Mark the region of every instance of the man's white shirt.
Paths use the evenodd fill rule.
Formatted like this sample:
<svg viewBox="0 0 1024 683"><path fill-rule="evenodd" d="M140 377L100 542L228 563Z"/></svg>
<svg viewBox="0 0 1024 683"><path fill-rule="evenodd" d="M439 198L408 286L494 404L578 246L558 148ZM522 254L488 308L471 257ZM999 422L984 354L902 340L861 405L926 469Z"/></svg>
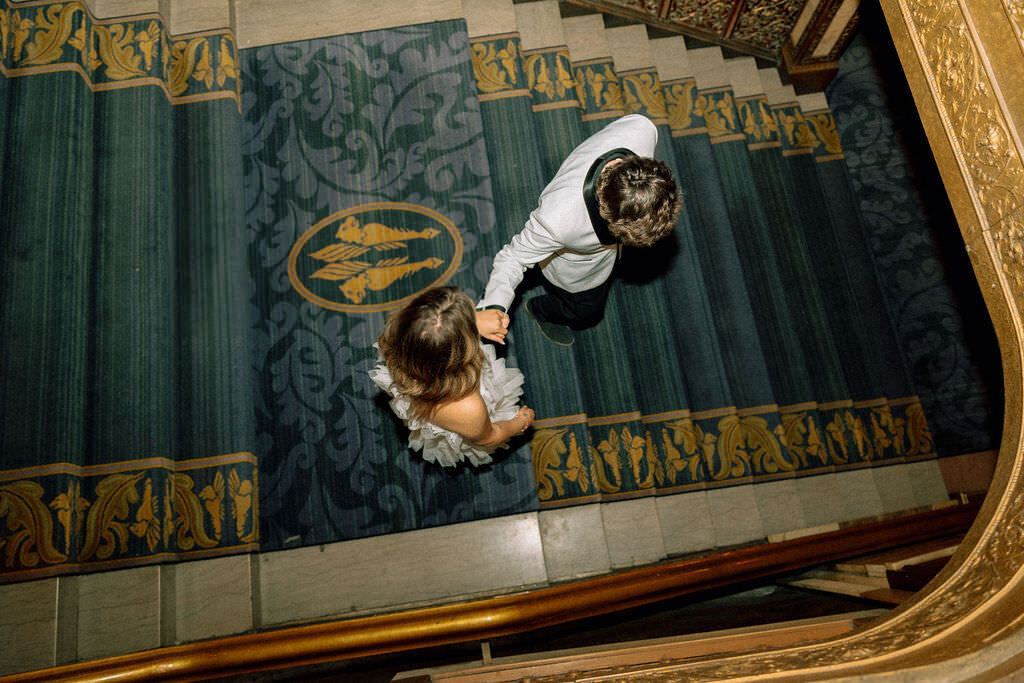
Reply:
<svg viewBox="0 0 1024 683"><path fill-rule="evenodd" d="M617 148L626 148L642 157L653 157L658 137L657 127L647 118L633 113L615 120L577 146L563 162L555 176L541 193L537 208L532 211L523 229L495 255L490 278L478 307L483 308L496 305L508 310L515 296L515 289L522 281L526 268L538 263L545 278L554 285L570 292L578 292L594 288L608 279L614 267L619 245L603 245L594 230L584 199L583 188L588 171L598 157Z"/></svg>

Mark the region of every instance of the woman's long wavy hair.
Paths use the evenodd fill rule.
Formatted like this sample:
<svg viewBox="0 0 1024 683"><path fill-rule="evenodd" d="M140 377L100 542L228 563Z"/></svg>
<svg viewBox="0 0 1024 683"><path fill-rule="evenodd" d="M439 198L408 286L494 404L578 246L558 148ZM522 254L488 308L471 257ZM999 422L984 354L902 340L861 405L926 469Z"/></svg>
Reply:
<svg viewBox="0 0 1024 683"><path fill-rule="evenodd" d="M675 226L676 219L682 207L682 197L671 171L665 162L651 158L631 156L610 167L599 176L595 194L598 198L600 215L609 221L609 229L623 244L640 247L650 246L669 234Z"/></svg>
<svg viewBox="0 0 1024 683"><path fill-rule="evenodd" d="M476 325L476 314L472 300L456 287L434 287L419 294L404 306L390 314L378 339L378 344L392 378L400 392L411 399L411 415L426 420L440 404L463 398L478 388L483 360L483 354Z"/></svg>

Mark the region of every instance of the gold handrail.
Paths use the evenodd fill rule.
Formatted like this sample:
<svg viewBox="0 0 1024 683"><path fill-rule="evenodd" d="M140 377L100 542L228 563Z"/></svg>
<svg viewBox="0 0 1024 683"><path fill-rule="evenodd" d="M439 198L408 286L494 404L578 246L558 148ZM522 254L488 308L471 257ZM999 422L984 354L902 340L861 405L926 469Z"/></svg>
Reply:
<svg viewBox="0 0 1024 683"><path fill-rule="evenodd" d="M711 556L681 560L522 593L383 615L286 628L128 654L15 675L8 681L188 681L323 663L497 637L626 609L671 598L798 570L827 562L965 531L976 516L979 505L971 503L796 539L723 552Z"/></svg>

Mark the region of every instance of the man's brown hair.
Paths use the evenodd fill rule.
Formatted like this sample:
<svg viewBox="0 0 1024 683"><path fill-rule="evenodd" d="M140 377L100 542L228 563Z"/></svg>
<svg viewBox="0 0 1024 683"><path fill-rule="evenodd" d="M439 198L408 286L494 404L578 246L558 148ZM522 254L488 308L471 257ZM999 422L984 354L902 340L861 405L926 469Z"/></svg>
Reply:
<svg viewBox="0 0 1024 683"><path fill-rule="evenodd" d="M675 226L676 219L682 207L682 198L670 169L664 162L653 158L630 156L604 170L598 179L596 191L601 216L609 222L609 231L624 244L631 246L650 246L669 234Z"/></svg>

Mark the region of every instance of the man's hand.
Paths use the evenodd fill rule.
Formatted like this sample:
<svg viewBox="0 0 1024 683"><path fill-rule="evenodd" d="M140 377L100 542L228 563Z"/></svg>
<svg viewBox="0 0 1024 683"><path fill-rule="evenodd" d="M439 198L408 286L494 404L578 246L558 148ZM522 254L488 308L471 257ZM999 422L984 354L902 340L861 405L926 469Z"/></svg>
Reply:
<svg viewBox="0 0 1024 683"><path fill-rule="evenodd" d="M504 345L510 321L510 317L505 313L497 309L490 309L476 312L476 322L479 334L484 338Z"/></svg>

